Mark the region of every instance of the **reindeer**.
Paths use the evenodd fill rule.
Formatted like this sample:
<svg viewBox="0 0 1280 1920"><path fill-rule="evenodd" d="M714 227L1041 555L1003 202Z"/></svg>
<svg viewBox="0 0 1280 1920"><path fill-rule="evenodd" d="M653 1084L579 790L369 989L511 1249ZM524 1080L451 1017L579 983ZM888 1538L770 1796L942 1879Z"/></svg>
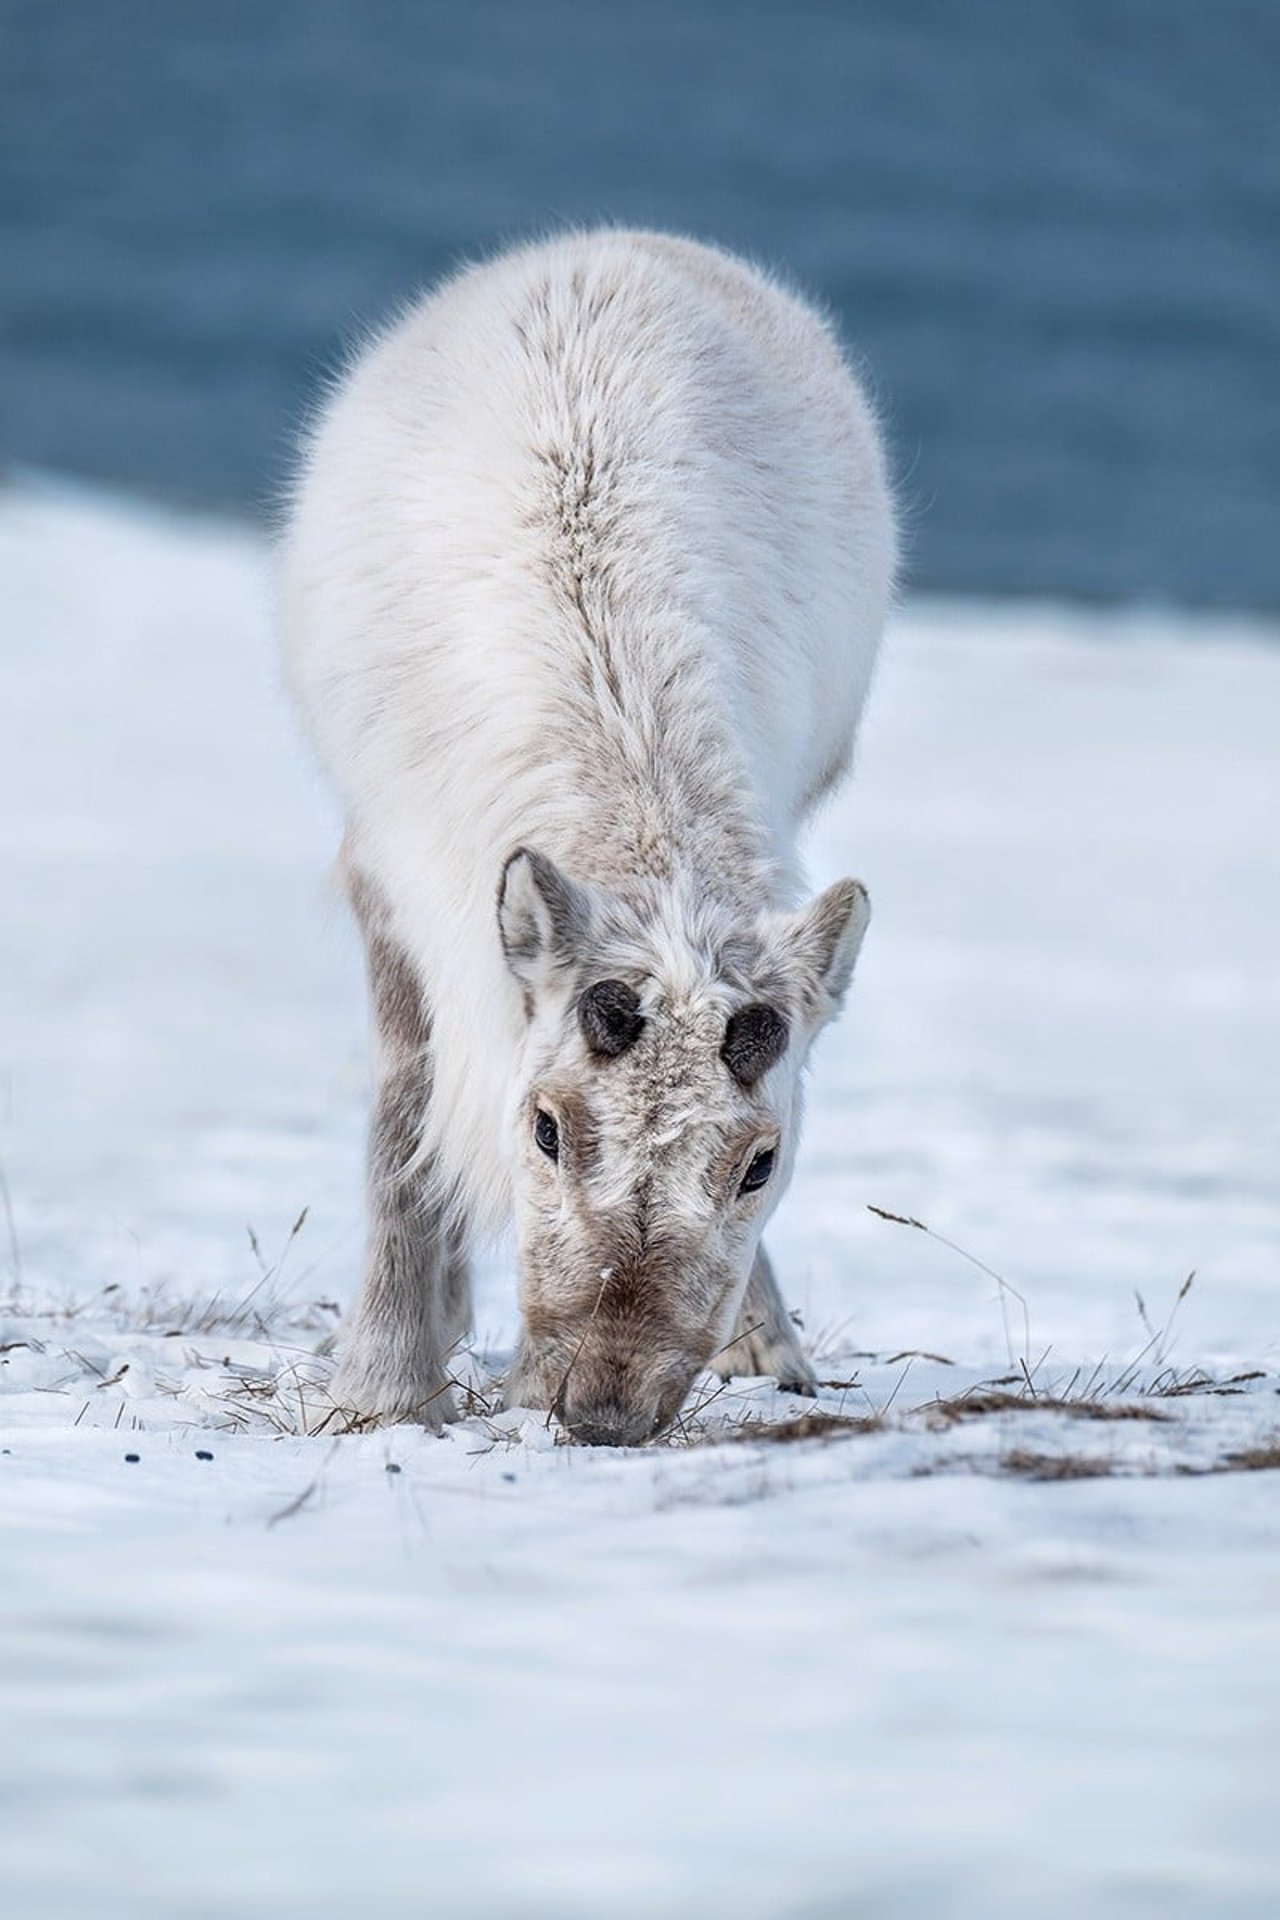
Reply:
<svg viewBox="0 0 1280 1920"><path fill-rule="evenodd" d="M515 1220L523 1319L505 1404L549 1409L578 1442L636 1445L675 1419L699 1370L770 1375L798 1391L815 1388L760 1237L790 1178L801 1123L801 1075L814 1036L841 1006L869 918L867 892L847 878L800 907L797 830L847 770L892 587L896 534L872 411L824 319L787 289L725 252L660 234L611 230L558 236L460 272L358 353L309 434L282 546L290 682L346 815L342 870L367 951L375 1058L366 1272L334 1386L337 1401L363 1423L452 1419L450 1352L469 1328L469 1246Z"/></svg>

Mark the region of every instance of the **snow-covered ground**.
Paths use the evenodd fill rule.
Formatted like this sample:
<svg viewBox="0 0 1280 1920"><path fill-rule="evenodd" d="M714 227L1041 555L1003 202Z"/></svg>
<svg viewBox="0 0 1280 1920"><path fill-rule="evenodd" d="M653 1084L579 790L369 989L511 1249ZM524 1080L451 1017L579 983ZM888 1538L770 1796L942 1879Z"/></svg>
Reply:
<svg viewBox="0 0 1280 1920"><path fill-rule="evenodd" d="M221 1920L221 1916L779 1916L1274 1915L1280 1878L1280 1472L1247 1469L1280 1454L1280 630L1164 615L913 606L897 623L854 784L816 836L814 878L861 872L877 909L847 1017L819 1046L803 1163L771 1237L776 1262L821 1357L825 1422L762 1382L698 1392L673 1443L631 1455L560 1446L541 1419L489 1410L515 1322L509 1260L484 1268L469 1417L447 1434L304 1435L324 1397L323 1342L352 1291L359 1257L364 1004L354 944L327 879L335 826L278 694L263 543L248 533L31 485L0 498L0 1168L0 1908L8 1920Z"/></svg>

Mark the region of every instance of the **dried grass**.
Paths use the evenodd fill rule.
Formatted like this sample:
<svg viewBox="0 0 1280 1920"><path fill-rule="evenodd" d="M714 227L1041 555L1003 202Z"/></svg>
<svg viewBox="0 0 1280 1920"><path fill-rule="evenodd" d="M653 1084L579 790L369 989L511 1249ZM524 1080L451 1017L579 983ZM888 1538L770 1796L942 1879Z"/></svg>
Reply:
<svg viewBox="0 0 1280 1920"><path fill-rule="evenodd" d="M971 1419L1010 1413L1056 1413L1075 1420L1169 1422L1175 1417L1169 1412L1146 1404L1072 1398L1050 1393L1004 1391L994 1387L972 1388L950 1399L935 1398L921 1409L927 1425L935 1432Z"/></svg>
<svg viewBox="0 0 1280 1920"><path fill-rule="evenodd" d="M1071 1454L1060 1455L1016 1448L1002 1455L999 1463L1002 1470L1010 1475L1042 1482L1055 1481L1073 1481L1109 1477L1118 1470L1112 1460L1102 1457Z"/></svg>
<svg viewBox="0 0 1280 1920"><path fill-rule="evenodd" d="M826 1441L884 1431L885 1421L878 1415L854 1416L815 1409L783 1420L772 1420L748 1417L739 1423L707 1436L712 1443L787 1444L815 1440Z"/></svg>
<svg viewBox="0 0 1280 1920"><path fill-rule="evenodd" d="M1273 1439L1254 1447L1227 1454L1224 1461L1224 1469L1234 1471L1259 1471L1280 1470L1280 1435Z"/></svg>
<svg viewBox="0 0 1280 1920"><path fill-rule="evenodd" d="M113 1284L73 1304L21 1303L20 1317L37 1320L6 1341L4 1350L64 1353L72 1372L37 1391L77 1393L79 1425L102 1395L120 1390L115 1422L138 1426L138 1415L125 1397L129 1360L100 1364L63 1341L77 1322L109 1322L120 1334L184 1341L181 1372L155 1378L156 1390L183 1402L197 1423L226 1432L333 1437L367 1432L377 1424L333 1400L330 1358L340 1308L331 1300L293 1301L281 1296L280 1275L308 1216L305 1208L294 1222L275 1261L266 1260L252 1228L247 1233L257 1272L244 1293L185 1300L162 1285L134 1294ZM1168 1359L1170 1332L1195 1275L1184 1279L1161 1326L1155 1326L1139 1294L1137 1306L1145 1338L1133 1358L1113 1366L1106 1357L1091 1369L1050 1369L1050 1349L1031 1359L1031 1315L1026 1299L990 1267L912 1217L871 1208L880 1218L928 1235L995 1280L1007 1337L1010 1300L1022 1309L1023 1353L1010 1353L1010 1371L959 1391L895 1409L915 1362L951 1367L950 1357L924 1350L903 1350L885 1358L843 1348L842 1359L902 1368L881 1405L871 1400L857 1372L822 1384L856 1394L866 1411L845 1412L844 1401L771 1418L775 1397L743 1399L726 1381L704 1385L655 1443L669 1447L820 1445L883 1432L944 1434L974 1421L1048 1415L1065 1422L1170 1424L1181 1418L1170 1403L1195 1395L1241 1395L1268 1376L1259 1368L1216 1378L1200 1368L1175 1368ZM472 1347L459 1351L448 1384L456 1392L460 1416L479 1430L481 1452L522 1443L518 1427L500 1419L502 1382ZM1012 1445L998 1457L999 1472L1044 1481L1095 1478L1144 1468L1075 1452L1045 1450L1042 1430L1036 1447ZM1151 1465L1148 1472L1203 1473L1280 1469L1280 1434L1203 1465ZM981 1463L942 1458L920 1471L986 1470ZM556 1429L557 1444L574 1445L569 1433ZM836 1358L834 1335L818 1345ZM15 1281L21 1278L17 1246L13 1246ZM1001 1434L1012 1441L1017 1423Z"/></svg>

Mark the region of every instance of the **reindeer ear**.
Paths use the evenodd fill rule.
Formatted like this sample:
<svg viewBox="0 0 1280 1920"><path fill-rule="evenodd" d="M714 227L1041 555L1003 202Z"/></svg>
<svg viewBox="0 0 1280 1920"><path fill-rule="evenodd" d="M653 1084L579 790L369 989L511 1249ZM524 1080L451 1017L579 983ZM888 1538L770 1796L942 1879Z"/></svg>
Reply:
<svg viewBox="0 0 1280 1920"><path fill-rule="evenodd" d="M858 880L846 879L833 884L801 910L783 921L775 936L791 964L801 969L804 989L813 1014L821 1022L835 1017L847 990L870 917L870 902L866 890Z"/></svg>
<svg viewBox="0 0 1280 1920"><path fill-rule="evenodd" d="M523 987L532 991L545 984L551 972L574 964L582 954L592 917L590 897L585 888L565 876L550 858L534 850L521 848L511 855L504 866L497 897L498 924L503 951L511 971Z"/></svg>

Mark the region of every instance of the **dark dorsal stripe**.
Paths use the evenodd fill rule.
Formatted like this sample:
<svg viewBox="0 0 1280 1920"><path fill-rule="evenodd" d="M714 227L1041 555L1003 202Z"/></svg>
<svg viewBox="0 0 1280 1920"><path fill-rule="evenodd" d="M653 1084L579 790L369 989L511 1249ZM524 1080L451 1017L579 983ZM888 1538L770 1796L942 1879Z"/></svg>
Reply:
<svg viewBox="0 0 1280 1920"><path fill-rule="evenodd" d="M639 1011L639 997L631 987L619 980L603 980L585 990L578 1003L578 1017L586 1043L593 1053L611 1058L619 1056L634 1044L643 1029L644 1021Z"/></svg>
<svg viewBox="0 0 1280 1920"><path fill-rule="evenodd" d="M721 1056L735 1079L744 1087L750 1087L782 1057L788 1045L788 1027L786 1019L773 1007L758 1003L740 1009L728 1020Z"/></svg>

